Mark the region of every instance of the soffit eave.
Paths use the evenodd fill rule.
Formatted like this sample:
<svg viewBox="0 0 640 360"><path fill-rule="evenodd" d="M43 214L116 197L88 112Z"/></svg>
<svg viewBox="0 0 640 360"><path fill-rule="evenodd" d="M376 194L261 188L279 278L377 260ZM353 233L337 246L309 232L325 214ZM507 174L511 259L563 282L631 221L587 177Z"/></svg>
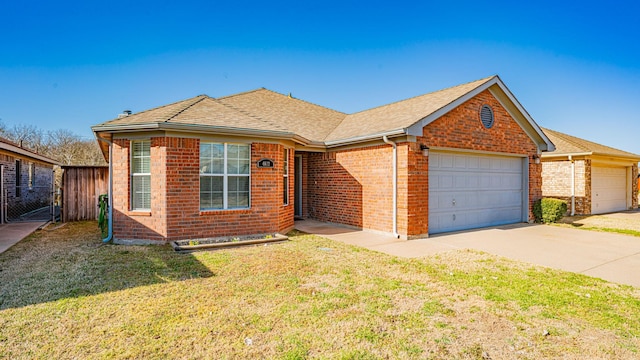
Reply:
<svg viewBox="0 0 640 360"><path fill-rule="evenodd" d="M598 161L622 161L626 162L635 163L640 162L640 156L626 155L613 154L596 152L570 152L566 153L545 153L541 154L541 158L546 161L558 160L561 159L566 160L570 157L574 159L590 159Z"/></svg>
<svg viewBox="0 0 640 360"><path fill-rule="evenodd" d="M191 132L211 134L218 134L238 136L244 136L290 140L302 143L309 143L310 141L302 137L291 132L241 128L236 128L230 127L190 124L153 123L147 123L145 124L122 125L114 126L95 126L91 129L96 133L109 133L113 134L137 132L152 131L176 131Z"/></svg>
<svg viewBox="0 0 640 360"><path fill-rule="evenodd" d="M333 148L360 143L368 142L374 140L382 138L383 136L392 137L407 135L407 129L396 129L377 133L342 139L338 140L326 141L324 143L327 148Z"/></svg>

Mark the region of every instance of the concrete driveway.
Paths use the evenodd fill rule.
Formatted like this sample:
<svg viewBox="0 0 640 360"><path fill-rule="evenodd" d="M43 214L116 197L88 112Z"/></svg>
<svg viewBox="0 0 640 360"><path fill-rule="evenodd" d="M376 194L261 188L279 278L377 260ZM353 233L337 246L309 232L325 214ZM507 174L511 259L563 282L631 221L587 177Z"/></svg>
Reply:
<svg viewBox="0 0 640 360"><path fill-rule="evenodd" d="M34 222L20 222L5 224L0 224L0 254L7 250L12 246L31 234L46 223L46 221L36 221Z"/></svg>
<svg viewBox="0 0 640 360"><path fill-rule="evenodd" d="M296 221L296 228L302 231L317 234L338 241L397 256L411 258L428 256L447 251L465 249L474 249L520 261L597 277L613 282L640 287L640 238L617 234L598 232L544 225L517 224L462 232L434 235L429 238L407 241L395 239L390 236L323 223L312 220Z"/></svg>

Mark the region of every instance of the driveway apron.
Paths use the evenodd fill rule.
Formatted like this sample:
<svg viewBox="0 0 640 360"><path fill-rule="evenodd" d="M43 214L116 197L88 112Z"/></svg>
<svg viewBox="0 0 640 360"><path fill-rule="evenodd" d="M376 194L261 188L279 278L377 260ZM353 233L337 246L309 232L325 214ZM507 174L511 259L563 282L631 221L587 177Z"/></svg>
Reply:
<svg viewBox="0 0 640 360"><path fill-rule="evenodd" d="M428 256L451 250L473 249L520 261L583 274L604 279L613 282L640 287L640 238L631 236L543 225L516 224L461 232L435 235L428 238L407 241L395 239L388 235L353 229L331 224L326 224L312 220L296 221L296 228L302 231L313 233L338 241L401 257L413 258Z"/></svg>

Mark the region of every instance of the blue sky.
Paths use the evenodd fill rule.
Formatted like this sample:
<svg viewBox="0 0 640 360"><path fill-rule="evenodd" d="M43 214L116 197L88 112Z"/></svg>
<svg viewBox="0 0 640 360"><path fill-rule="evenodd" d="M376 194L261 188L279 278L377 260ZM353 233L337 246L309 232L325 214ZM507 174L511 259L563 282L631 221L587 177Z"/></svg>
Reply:
<svg viewBox="0 0 640 360"><path fill-rule="evenodd" d="M30 124L46 130L64 128L91 139L91 126L111 119L126 108L136 112L202 94L217 97L264 87L347 113L351 113L492 75L498 74L539 125L640 154L640 6L631 1L612 2L430 1L321 1L234 2L204 1L167 2L157 1L63 1L32 2L4 1L0 8L0 118L5 125Z"/></svg>

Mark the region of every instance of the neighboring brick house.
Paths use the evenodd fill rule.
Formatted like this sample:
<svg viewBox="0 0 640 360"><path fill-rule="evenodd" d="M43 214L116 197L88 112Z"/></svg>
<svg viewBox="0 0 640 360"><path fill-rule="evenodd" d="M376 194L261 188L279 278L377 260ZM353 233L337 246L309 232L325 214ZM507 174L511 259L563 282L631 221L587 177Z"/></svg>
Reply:
<svg viewBox="0 0 640 360"><path fill-rule="evenodd" d="M556 146L556 150L542 154L542 172L543 184L542 188L543 196L563 199L568 202L568 213L581 215L606 213L630 209L638 207L637 191L639 155L623 151L548 129L543 129L548 136Z"/></svg>
<svg viewBox="0 0 640 360"><path fill-rule="evenodd" d="M32 214L36 211L51 205L54 179L53 167L58 164L56 161L26 149L0 136L0 223L29 219L30 217L25 218L25 214ZM49 216L49 212L45 211L45 215Z"/></svg>
<svg viewBox="0 0 640 360"><path fill-rule="evenodd" d="M133 240L169 241L183 239L284 232L294 228L294 217L304 217L392 234L405 239L424 237L434 233L527 221L532 218L532 203L542 196L540 154L555 147L497 75L476 81L353 114L346 114L264 89L260 89L221 98L212 98L204 95L134 114L127 112L118 118L92 127L107 158L112 143L110 164L113 178L113 236L116 241Z"/></svg>

